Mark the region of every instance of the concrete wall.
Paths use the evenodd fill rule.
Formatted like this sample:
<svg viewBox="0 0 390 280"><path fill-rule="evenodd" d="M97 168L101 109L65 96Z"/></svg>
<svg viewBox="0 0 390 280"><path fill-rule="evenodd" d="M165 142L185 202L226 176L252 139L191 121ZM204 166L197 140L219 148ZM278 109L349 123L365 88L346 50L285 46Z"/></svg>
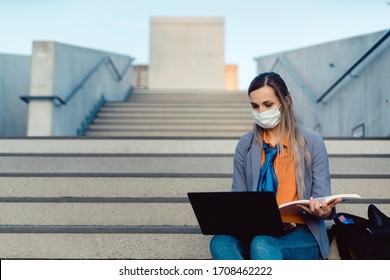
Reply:
<svg viewBox="0 0 390 280"><path fill-rule="evenodd" d="M28 136L74 136L84 120L89 115L92 108L103 95L107 101L122 101L130 90L132 74L131 67L126 73L121 81L117 81L113 71L108 65L102 65L91 77L77 94L65 105L61 106L56 106L52 101L32 101L29 103L28 122ZM34 42L32 58L30 96L58 96L64 99L75 89L86 76L104 57L109 56L121 74L131 60L133 59L127 56L119 55L52 42Z"/></svg>
<svg viewBox="0 0 390 280"><path fill-rule="evenodd" d="M5 137L26 136L27 124L27 105L19 99L19 95L27 95L29 90L30 68L30 64L31 60L29 56L14 55L4 54L0 54L0 137Z"/></svg>
<svg viewBox="0 0 390 280"><path fill-rule="evenodd" d="M178 89L224 89L225 85L224 76L224 19L220 17L202 18L191 17L187 18L151 17L150 44L150 58L148 87L151 89L165 89L169 88Z"/></svg>
<svg viewBox="0 0 390 280"><path fill-rule="evenodd" d="M257 58L258 72L274 71L280 74L286 82L292 96L296 112L303 126L320 131L325 136L360 136L362 131L352 131L360 125L364 125L364 137L375 137L390 136L390 127L387 123L390 119L390 37L353 71L351 76L346 77L342 83L333 90L329 96L320 103L314 102L382 37L388 31L382 31L374 33L282 53Z"/></svg>

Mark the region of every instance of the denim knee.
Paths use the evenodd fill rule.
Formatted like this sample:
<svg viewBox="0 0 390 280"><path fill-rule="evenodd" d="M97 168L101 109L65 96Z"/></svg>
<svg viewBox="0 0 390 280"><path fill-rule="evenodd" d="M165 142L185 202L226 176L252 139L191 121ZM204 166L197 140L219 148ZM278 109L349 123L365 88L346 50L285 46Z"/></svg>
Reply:
<svg viewBox="0 0 390 280"><path fill-rule="evenodd" d="M236 238L232 236L228 235L216 235L211 239L210 244L210 251L213 258L213 259L224 260L232 260L243 259L243 250L239 240Z"/></svg>
<svg viewBox="0 0 390 280"><path fill-rule="evenodd" d="M278 247L277 243L273 237L264 235L260 235L255 237L254 237L251 243L250 248L250 253L251 259L258 260L274 260L283 259L282 254L279 248Z"/></svg>

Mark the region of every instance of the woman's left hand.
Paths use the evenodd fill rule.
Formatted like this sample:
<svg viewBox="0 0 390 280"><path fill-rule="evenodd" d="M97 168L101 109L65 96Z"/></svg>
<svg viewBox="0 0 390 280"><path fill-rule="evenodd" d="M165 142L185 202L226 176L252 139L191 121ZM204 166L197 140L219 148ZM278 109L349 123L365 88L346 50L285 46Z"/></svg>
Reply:
<svg viewBox="0 0 390 280"><path fill-rule="evenodd" d="M312 196L309 200L309 206L301 205L297 205L307 212L319 218L326 218L330 216L332 212L332 210L334 206L342 201L340 198L336 199L328 204L327 204L325 199L324 198L320 199L314 199Z"/></svg>

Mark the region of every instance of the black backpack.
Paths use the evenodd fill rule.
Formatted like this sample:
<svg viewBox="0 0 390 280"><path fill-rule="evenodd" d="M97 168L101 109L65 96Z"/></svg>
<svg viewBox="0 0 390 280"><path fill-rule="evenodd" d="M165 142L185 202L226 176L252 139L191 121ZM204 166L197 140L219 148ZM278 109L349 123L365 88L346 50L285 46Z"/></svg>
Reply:
<svg viewBox="0 0 390 280"><path fill-rule="evenodd" d="M346 213L338 213L334 219L335 225L332 226L333 233L336 238L338 251L341 259L386 260L390 260L390 218L383 213L374 205L370 204L368 208L368 219Z"/></svg>

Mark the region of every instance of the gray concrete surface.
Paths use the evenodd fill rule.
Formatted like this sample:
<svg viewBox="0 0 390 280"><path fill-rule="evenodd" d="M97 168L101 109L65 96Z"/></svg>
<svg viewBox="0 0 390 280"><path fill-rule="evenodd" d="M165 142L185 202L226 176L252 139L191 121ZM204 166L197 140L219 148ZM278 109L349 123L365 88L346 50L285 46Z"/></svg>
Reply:
<svg viewBox="0 0 390 280"><path fill-rule="evenodd" d="M99 157L49 156L2 156L0 159L0 173L55 173L76 174L81 173L104 174L201 174L231 175L233 170L233 160L232 156L198 156L194 157L176 156L151 156L141 157L137 156L125 157L118 157L108 156L100 158ZM331 174L350 175L390 175L390 157L382 158L371 158L368 160L364 157L345 158L331 157L329 160Z"/></svg>
<svg viewBox="0 0 390 280"><path fill-rule="evenodd" d="M83 198L88 197L112 198L121 197L144 198L152 197L163 198L182 198L186 197L188 192L199 191L231 191L231 178L164 178L158 177L154 178L145 176L147 177L113 177L104 178L90 177L49 177L0 177L0 192L3 198L10 197L50 198L69 197L79 197ZM376 180L370 180L371 183Z"/></svg>
<svg viewBox="0 0 390 280"><path fill-rule="evenodd" d="M198 112L194 111L190 112L186 111L182 112L170 112L168 115L168 112L150 112L146 111L142 112L122 112L124 113L116 112L99 112L98 117L120 117L124 119L132 118L137 119L141 122L144 119L154 118L155 119L169 118L175 120L179 120L184 118L187 119L213 119L217 118L221 119L225 119L228 124L230 119L246 119L250 123L250 112L249 110L246 112L239 112L233 115L228 112Z"/></svg>
<svg viewBox="0 0 390 280"><path fill-rule="evenodd" d="M137 125L146 124L153 124L160 125L171 124L182 125L205 124L203 125L211 124L209 125L218 124L226 124L227 119L231 125L236 125L240 124L244 127L248 125L248 118L243 118L239 119L235 118L231 118L230 116L222 117L211 119L206 119L180 118L161 117L157 120L150 118L143 118L142 121L133 118L125 119L119 118L113 115L112 117L101 117L93 122L93 124L133 124ZM249 129L252 129L252 123L249 124Z"/></svg>
<svg viewBox="0 0 390 280"><path fill-rule="evenodd" d="M104 130L99 130L95 131L91 130L86 131L86 136L91 137L95 137L99 138L103 137L138 137L142 134L146 137L195 137L199 138L204 137L234 137L239 138L243 134L242 130L235 131L231 130L226 131L202 130L196 131L192 130L188 131L178 130L169 131L165 130L152 130L154 131L146 130L130 130L132 131L124 130L110 130L112 131Z"/></svg>
<svg viewBox="0 0 390 280"><path fill-rule="evenodd" d="M1 98L0 107L0 137L15 137L26 136L27 132L27 116L28 108L26 104L19 99L19 96L28 94L30 83L30 68L31 60L30 56L15 55L9 54L0 54L0 100Z"/></svg>
<svg viewBox="0 0 390 280"><path fill-rule="evenodd" d="M7 154L19 153L40 154L62 154L71 153L82 154L86 153L109 154L202 154L233 154L238 140L221 140L199 139L195 140L181 139L177 140L171 139L117 139L48 139L0 139L0 153Z"/></svg>
<svg viewBox="0 0 390 280"><path fill-rule="evenodd" d="M175 95L179 94L183 96L183 98L190 98L192 94L193 95L202 94L208 95L213 95L226 94L226 90L224 88L220 89L205 89L183 88L179 89L175 88L171 88L159 89L149 88L145 89L137 88L135 89L134 89L133 93L138 94L143 94L148 93L146 94L161 95L165 98L166 95ZM233 97L236 94L246 94L246 91L240 90L231 90L227 91L232 94Z"/></svg>
<svg viewBox="0 0 390 280"><path fill-rule="evenodd" d="M149 113L151 111L158 113L168 113L172 114L176 113L180 114L193 113L205 113L224 114L228 114L239 115L243 113L248 114L248 110L250 112L249 106L241 108L231 108L227 107L217 108L212 107L204 108L184 108L180 106L179 108L140 108L135 107L131 108L110 108L104 107L99 111L102 113L141 113L145 112Z"/></svg>
<svg viewBox="0 0 390 280"><path fill-rule="evenodd" d="M0 234L1 259L22 257L26 259L104 259L210 259L208 245L210 237L197 234L157 234L153 235L145 234L21 234L17 235L5 234Z"/></svg>
<svg viewBox="0 0 390 280"><path fill-rule="evenodd" d="M46 198L52 199L66 197L86 198L90 197L100 199L109 199L121 197L130 198L186 198L188 192L205 191L231 191L231 178L163 178L159 177L155 178L145 177L136 178L119 176L109 178L91 177L0 177L0 191L4 199L9 198L29 198L33 199ZM341 193L358 193L365 199L374 199L390 197L390 179L363 179L352 178L338 179L332 178L332 192L336 194Z"/></svg>
<svg viewBox="0 0 390 280"><path fill-rule="evenodd" d="M175 124L169 123L165 124L151 123L153 124L141 123L119 124L115 123L105 124L96 124L98 123L89 125L89 131L100 130L147 130L161 130L167 130L165 131L174 130L181 130L190 129L194 131L206 130L215 131L215 132L220 131L233 130L241 131L242 134L251 129L253 125L249 123L245 124L230 124L222 123L212 124L208 123L198 124L191 124L184 125L187 128L183 128L183 123Z"/></svg>
<svg viewBox="0 0 390 280"><path fill-rule="evenodd" d="M2 156L0 159L0 173L69 173L73 174L82 173L106 174L113 173L132 174L142 173L140 174L162 173L168 174L172 173L193 174L232 174L232 158L223 156L219 157L169 157L165 156L161 157L112 157L110 156L102 158L92 157L68 157L64 156L44 157L23 156L13 157Z"/></svg>
<svg viewBox="0 0 390 280"><path fill-rule="evenodd" d="M86 198L90 197L105 198L130 197L133 198L146 198L150 197L155 198L182 198L186 197L188 192L199 191L231 191L231 178L193 178L135 177L48 177L26 177L0 177L0 192L3 198L11 197L18 198L28 197L29 198L48 198L77 197ZM343 193L358 193L364 198L370 199L385 198L390 197L390 179L378 179L346 178L344 179L334 178L331 180L332 186L332 192L336 194Z"/></svg>
<svg viewBox="0 0 390 280"><path fill-rule="evenodd" d="M197 226L198 224L195 216L189 203L101 203L97 202L85 203L25 203L21 202L15 203L0 203L0 225L62 225L66 226L79 225L108 225L117 226L121 225L134 226L161 226L165 225L176 226Z"/></svg>
<svg viewBox="0 0 390 280"><path fill-rule="evenodd" d="M45 154L56 153L60 154L71 153L82 154L87 153L110 154L141 154L145 153L158 154L227 154L233 154L239 139L239 135L236 140L195 139L197 140L179 139L69 139L65 138L49 139L36 139L32 138L26 139L0 139L0 154L26 153L35 154ZM324 139L328 154L333 155L390 155L390 141L384 139L370 140L358 139L360 140L346 139L347 140Z"/></svg>

